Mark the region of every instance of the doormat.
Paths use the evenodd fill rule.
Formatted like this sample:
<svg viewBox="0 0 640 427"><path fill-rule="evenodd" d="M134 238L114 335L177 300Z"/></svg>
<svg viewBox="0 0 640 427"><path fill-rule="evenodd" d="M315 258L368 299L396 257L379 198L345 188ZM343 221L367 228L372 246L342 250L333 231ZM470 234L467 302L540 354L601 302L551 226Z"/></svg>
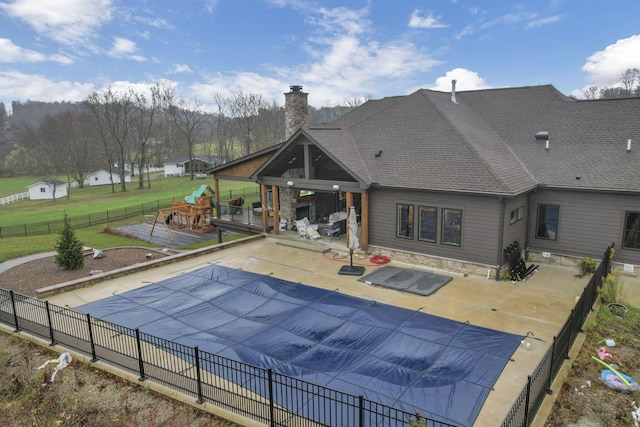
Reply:
<svg viewBox="0 0 640 427"><path fill-rule="evenodd" d="M453 277L441 275L426 271L407 269L390 266L385 266L370 274L358 279L359 281L374 285L416 294L426 296L430 295L449 282Z"/></svg>

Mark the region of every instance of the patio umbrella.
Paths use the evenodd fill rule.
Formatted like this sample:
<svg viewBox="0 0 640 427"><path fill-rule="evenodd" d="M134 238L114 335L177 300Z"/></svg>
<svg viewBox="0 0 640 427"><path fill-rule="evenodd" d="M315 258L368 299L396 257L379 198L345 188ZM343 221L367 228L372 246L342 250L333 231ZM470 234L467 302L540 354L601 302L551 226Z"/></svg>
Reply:
<svg viewBox="0 0 640 427"><path fill-rule="evenodd" d="M349 233L348 244L350 255L350 266L344 266L340 269L339 274L348 275L362 275L365 269L363 266L353 266L353 253L355 249L359 247L360 243L357 234L358 226L357 221L357 217L354 206L351 206L348 218L348 231Z"/></svg>

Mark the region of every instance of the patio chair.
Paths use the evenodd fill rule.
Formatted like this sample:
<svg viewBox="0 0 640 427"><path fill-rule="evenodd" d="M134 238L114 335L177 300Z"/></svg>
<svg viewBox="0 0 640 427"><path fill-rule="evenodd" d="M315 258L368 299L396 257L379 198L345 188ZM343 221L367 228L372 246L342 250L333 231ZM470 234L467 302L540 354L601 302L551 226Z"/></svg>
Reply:
<svg viewBox="0 0 640 427"><path fill-rule="evenodd" d="M296 220L296 228L298 232L298 237L306 239L315 240L319 239L321 237L317 230L317 225L311 225L309 221L306 217L301 220Z"/></svg>

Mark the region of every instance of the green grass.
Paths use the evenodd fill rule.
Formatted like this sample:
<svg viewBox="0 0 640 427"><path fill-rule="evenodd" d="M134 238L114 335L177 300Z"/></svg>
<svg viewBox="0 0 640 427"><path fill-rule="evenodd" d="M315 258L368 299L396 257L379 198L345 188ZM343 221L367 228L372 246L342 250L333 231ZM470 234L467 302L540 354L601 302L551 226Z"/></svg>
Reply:
<svg viewBox="0 0 640 427"><path fill-rule="evenodd" d="M213 185L212 179L191 181L188 177L168 177L151 180L151 189L137 190L137 183L128 183L128 190L124 193L118 191L112 194L110 186L97 186L80 189L72 189L69 199L58 199L54 202L49 200L24 200L0 207L0 228L4 227L63 220L65 212L72 218L128 207L135 207L144 204L152 204L158 200L181 200L196 190L203 184ZM141 216L109 224L102 224L75 230L76 235L83 245L95 248L107 248L121 246L134 246L157 247L157 245L115 234L104 232L106 227L114 228L123 225L141 222L149 219ZM59 234L52 234L22 237L0 238L0 262L10 259L36 253L54 251ZM229 199L229 194L236 196L241 194L256 195L256 184L231 181L220 181L220 187L222 203ZM33 178L0 178L1 189L18 188L25 181L32 183L39 179ZM186 246L180 249L194 249L211 245L211 241ZM228 236L224 241L232 240L243 236Z"/></svg>
<svg viewBox="0 0 640 427"><path fill-rule="evenodd" d="M22 193L28 191L27 186L35 183L43 179L32 177L13 177L11 178L0 178L0 198L9 196L15 194Z"/></svg>
<svg viewBox="0 0 640 427"><path fill-rule="evenodd" d="M122 193L117 186L117 192L112 193L110 185L71 189L69 198L61 198L54 200L23 200L8 204L0 207L0 227L2 227L62 220L65 212L71 217L85 216L89 214L100 213L126 207L135 207L144 204L152 204L160 200L182 200L202 185L207 184L213 187L212 179L191 181L188 177L165 177L151 180L151 189L146 188L141 190L137 188L137 183L127 183L127 191ZM242 194L243 190L249 194L257 194L257 184L228 181L220 182L221 199L224 203L228 198L230 190L234 194ZM21 180L25 178L1 178L0 182L7 180ZM5 183L3 188L11 188L10 184ZM36 182L37 178L31 178L30 182Z"/></svg>

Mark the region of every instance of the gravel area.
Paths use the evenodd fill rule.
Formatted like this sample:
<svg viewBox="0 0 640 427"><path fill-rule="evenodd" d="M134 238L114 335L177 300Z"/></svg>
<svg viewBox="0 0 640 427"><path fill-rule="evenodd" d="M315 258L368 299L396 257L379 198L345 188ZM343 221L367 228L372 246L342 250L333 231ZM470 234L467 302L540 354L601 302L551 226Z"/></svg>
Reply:
<svg viewBox="0 0 640 427"><path fill-rule="evenodd" d="M132 247L114 248L103 250L104 257L98 259L93 257L93 252L86 254L83 268L75 270L66 270L55 265L55 255L20 264L0 274L0 287L28 296L36 296L35 290L48 286L90 276L90 272L97 271L107 272L139 263L147 262L151 259L156 259L173 254L147 248Z"/></svg>

